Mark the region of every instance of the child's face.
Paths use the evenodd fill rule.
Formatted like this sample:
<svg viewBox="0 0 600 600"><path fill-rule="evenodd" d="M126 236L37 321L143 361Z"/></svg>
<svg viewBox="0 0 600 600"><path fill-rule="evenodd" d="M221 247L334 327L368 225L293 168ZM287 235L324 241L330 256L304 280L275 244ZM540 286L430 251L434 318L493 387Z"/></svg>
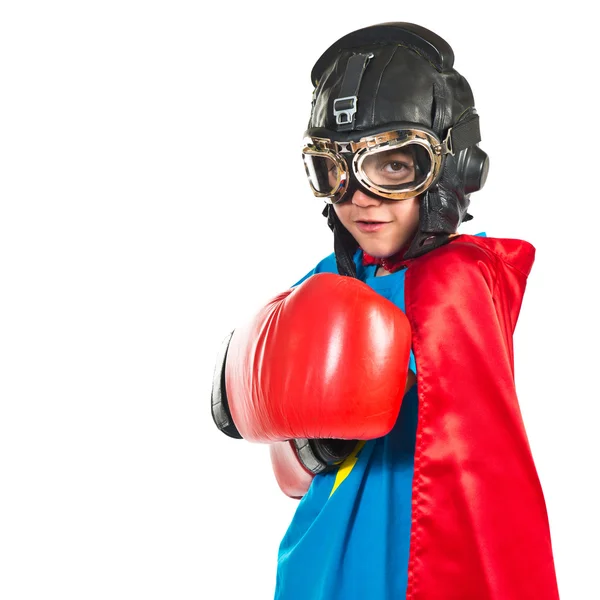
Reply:
<svg viewBox="0 0 600 600"><path fill-rule="evenodd" d="M351 234L365 252L376 257L387 257L396 253L412 239L417 230L419 222L419 198L415 197L400 201L380 200L371 197L358 190L353 195L350 200L333 206L341 222Z"/></svg>
<svg viewBox="0 0 600 600"><path fill-rule="evenodd" d="M396 253L411 240L417 229L419 221L419 198L415 197L404 200L396 201L372 198L358 189L350 199L338 204L334 204L334 208L341 222L352 235L364 251L375 257L386 257ZM415 169L411 155L400 152L376 154L364 161L363 167L366 175L372 181L383 186L392 186L414 181Z"/></svg>

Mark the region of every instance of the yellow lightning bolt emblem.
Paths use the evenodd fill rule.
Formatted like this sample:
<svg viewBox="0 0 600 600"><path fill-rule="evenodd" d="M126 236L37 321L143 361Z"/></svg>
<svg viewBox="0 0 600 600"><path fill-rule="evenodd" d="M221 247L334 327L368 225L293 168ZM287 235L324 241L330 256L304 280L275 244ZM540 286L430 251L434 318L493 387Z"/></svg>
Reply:
<svg viewBox="0 0 600 600"><path fill-rule="evenodd" d="M358 455L365 443L365 441L359 441L352 452L341 464L338 469L332 490L331 490L329 498L330 498L339 486L348 476L354 467L358 459Z"/></svg>

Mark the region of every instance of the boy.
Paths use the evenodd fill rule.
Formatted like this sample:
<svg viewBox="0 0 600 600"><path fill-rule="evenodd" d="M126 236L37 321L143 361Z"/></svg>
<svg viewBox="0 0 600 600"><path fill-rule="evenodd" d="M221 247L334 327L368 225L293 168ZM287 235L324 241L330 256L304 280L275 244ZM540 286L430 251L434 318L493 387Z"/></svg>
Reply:
<svg viewBox="0 0 600 600"><path fill-rule="evenodd" d="M248 326L234 331L218 363L212 400L215 423L228 435L269 443L277 480L285 494L302 499L280 547L275 598L323 600L370 598L513 600L558 598L545 504L521 418L514 383L512 338L535 249L525 241L456 234L459 223L468 220L469 195L485 185L489 157L479 147L479 122L469 84L453 67L453 49L435 33L411 23L386 23L351 32L333 44L316 63L311 75L315 90L303 155L311 191L327 203L324 212L334 235L334 252L291 289L271 301Z"/></svg>

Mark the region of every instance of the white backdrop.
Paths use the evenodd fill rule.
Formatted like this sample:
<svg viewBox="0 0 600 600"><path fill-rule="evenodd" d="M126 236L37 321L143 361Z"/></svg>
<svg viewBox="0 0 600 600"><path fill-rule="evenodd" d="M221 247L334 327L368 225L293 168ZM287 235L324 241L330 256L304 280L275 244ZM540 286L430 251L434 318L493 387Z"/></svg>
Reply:
<svg viewBox="0 0 600 600"><path fill-rule="evenodd" d="M281 494L271 474L267 447L223 437L210 418L209 400L215 356L222 338L257 306L298 279L332 249L330 233L305 180L300 151L311 100L310 70L315 60L336 39L357 28L385 21L412 21L436 31L454 47L457 68L472 84L491 167L486 188L472 197L473 220L460 231L528 239L538 250L515 337L517 390L548 507L562 599L598 599L599 522L597 406L598 314L595 292L598 252L598 106L594 20L581 1L569 2L556 12L543 3L505 1L492 10L486 2L389 2L215 3L205 10L193 1L4 2L0 11L0 597L4 599L269 599L273 593L277 547L297 504Z"/></svg>

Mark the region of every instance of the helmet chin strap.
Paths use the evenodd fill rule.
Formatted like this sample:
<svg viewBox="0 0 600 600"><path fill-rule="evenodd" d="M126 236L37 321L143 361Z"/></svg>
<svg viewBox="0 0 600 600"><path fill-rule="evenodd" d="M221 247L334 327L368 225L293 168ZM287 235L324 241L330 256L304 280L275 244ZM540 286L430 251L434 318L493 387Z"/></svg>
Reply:
<svg viewBox="0 0 600 600"><path fill-rule="evenodd" d="M322 214L327 217L327 221L329 228L333 231L334 239L334 250L338 272L340 275L357 278L356 266L353 259L355 253L358 248L358 244L354 238L342 224L338 217L332 204L327 204Z"/></svg>

